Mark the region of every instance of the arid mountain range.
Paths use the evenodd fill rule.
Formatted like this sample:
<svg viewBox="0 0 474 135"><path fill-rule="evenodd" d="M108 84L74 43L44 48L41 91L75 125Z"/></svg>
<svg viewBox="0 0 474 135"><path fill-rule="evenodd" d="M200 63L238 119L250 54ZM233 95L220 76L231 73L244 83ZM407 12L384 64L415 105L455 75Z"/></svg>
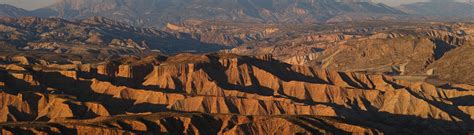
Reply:
<svg viewBox="0 0 474 135"><path fill-rule="evenodd" d="M0 135L21 134L210 134L410 134L474 134L474 23L468 21L469 11L460 9L454 12L464 13L451 21L441 21L452 13L441 14L429 9L433 4L448 3L443 10L471 5L452 2L432 2L418 3L395 8L368 2L321 0L190 0L60 0L55 4L32 12L7 5L0 5Z"/></svg>
<svg viewBox="0 0 474 135"><path fill-rule="evenodd" d="M32 11L26 14L43 17L60 17L66 19L82 19L97 16L101 16L128 23L138 26L159 26L168 22L178 22L190 19L202 19L226 21L253 22L279 22L292 23L311 22L344 21L374 19L379 17L396 16L404 15L403 12L385 5L365 2L353 3L337 2L333 0L312 0L308 1L282 0L175 0L171 1L167 0L61 0L50 6Z"/></svg>
<svg viewBox="0 0 474 135"><path fill-rule="evenodd" d="M169 22L180 22L191 19L242 22L288 23L315 23L356 21L367 20L432 20L445 21L449 20L473 21L474 5L465 3L455 2L423 2L405 5L396 8L381 4L366 2L338 2L334 0L224 0L175 0L171 1L167 0L58 0L55 4L42 8L31 11L27 11L22 9L16 9L5 5L0 10L5 10L9 12L0 12L0 15L11 17L25 16L52 17L58 17L69 20L82 19L97 16L107 17L108 18L137 26L146 27L160 27Z"/></svg>

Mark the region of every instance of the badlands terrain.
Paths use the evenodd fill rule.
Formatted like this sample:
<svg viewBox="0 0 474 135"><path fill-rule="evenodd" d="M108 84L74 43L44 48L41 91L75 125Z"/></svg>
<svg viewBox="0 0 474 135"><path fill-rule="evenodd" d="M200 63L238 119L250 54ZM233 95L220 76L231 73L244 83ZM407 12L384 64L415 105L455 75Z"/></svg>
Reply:
<svg viewBox="0 0 474 135"><path fill-rule="evenodd" d="M454 134L474 134L474 24L468 20L473 15L467 10L456 10L457 18L451 18L449 13L439 15L440 10L468 9L472 4L449 1L442 9L435 11L430 9L447 3L441 2L424 2L394 7L376 3L323 0L194 0L187 2L180 1L150 0L60 0L51 6L29 11L8 5L0 5L0 134L247 134ZM231 8L230 12L221 12L223 8ZM447 18L457 22L446 22Z"/></svg>
<svg viewBox="0 0 474 135"><path fill-rule="evenodd" d="M95 17L75 22L58 19L48 19L33 17L2 18L2 50L0 54L0 99L2 112L0 117L2 133L87 134L169 133L174 134L310 134L314 133L419 134L467 134L473 131L474 106L472 102L474 93L473 47L474 23L434 23L370 22L303 25L229 23L192 20L181 23L170 23L161 29L136 27L115 22L106 18ZM201 45L214 45L220 52L199 54L192 48L209 49ZM186 43L181 48L195 54L169 49L181 42Z"/></svg>

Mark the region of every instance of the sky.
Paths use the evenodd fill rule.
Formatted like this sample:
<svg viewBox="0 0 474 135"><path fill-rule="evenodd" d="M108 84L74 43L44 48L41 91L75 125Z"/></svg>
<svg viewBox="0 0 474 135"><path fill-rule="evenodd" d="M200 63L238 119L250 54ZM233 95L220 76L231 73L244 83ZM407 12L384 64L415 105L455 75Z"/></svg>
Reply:
<svg viewBox="0 0 474 135"><path fill-rule="evenodd" d="M0 4L8 4L12 5L29 10L35 9L47 6L52 4L56 0L0 0ZM380 2L385 3L392 6L397 6L401 4L405 4L415 2L428 1L426 0L374 0L374 2Z"/></svg>

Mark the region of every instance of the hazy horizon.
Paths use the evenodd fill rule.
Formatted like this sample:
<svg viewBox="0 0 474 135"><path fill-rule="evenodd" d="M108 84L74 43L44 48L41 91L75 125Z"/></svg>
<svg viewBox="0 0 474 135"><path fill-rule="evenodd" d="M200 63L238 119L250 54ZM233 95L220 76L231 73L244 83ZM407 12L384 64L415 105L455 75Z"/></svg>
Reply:
<svg viewBox="0 0 474 135"><path fill-rule="evenodd" d="M53 4L55 0L0 0L0 4L8 4L13 5L17 7L23 8L29 10L40 8ZM391 6L398 6L402 4L405 4L417 2L427 1L429 0L374 0L374 2L383 3L384 3Z"/></svg>
<svg viewBox="0 0 474 135"><path fill-rule="evenodd" d="M31 10L39 8L45 7L52 4L56 0L0 0L0 4L5 4L14 5L14 6L29 10Z"/></svg>

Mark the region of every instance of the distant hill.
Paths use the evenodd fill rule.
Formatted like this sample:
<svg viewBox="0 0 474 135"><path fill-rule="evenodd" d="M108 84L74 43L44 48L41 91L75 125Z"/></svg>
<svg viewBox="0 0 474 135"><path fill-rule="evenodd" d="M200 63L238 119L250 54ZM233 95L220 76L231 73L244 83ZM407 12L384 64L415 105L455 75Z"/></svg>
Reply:
<svg viewBox="0 0 474 135"><path fill-rule="evenodd" d="M366 20L379 19L388 16L393 16L404 15L405 13L399 10L386 5L366 2L337 2L333 0L231 0L61 0L50 6L33 11L37 16L48 17L61 17L67 19L81 19L93 16L102 16L140 26L159 26L169 22L178 22L189 19L198 19L228 21L251 22L281 22L288 23L340 21Z"/></svg>
<svg viewBox="0 0 474 135"><path fill-rule="evenodd" d="M80 20L70 21L57 18L23 17L14 18L6 17L0 17L0 44L11 45L26 50L37 50L64 53L78 53L74 48L79 48L79 50L86 50L90 48L118 48L131 52L130 50L153 50L165 53L188 52L211 52L227 48L223 45L201 42L199 38L188 36L183 33L175 33L162 31L155 28L141 28L132 26L128 24L122 23L102 17L92 17ZM92 51L93 55L98 52Z"/></svg>
<svg viewBox="0 0 474 135"><path fill-rule="evenodd" d="M474 4L470 4L466 3L449 1L440 1L436 2L422 2L404 5L403 5L399 8L410 14L416 15L429 16L436 17L442 19L447 19L466 18L472 20L474 20Z"/></svg>
<svg viewBox="0 0 474 135"><path fill-rule="evenodd" d="M78 20L96 16L103 16L114 20L131 24L135 26L141 26L150 27L163 26L169 22L182 22L186 20L202 20L238 22L283 23L314 23L337 22L379 20L445 20L460 21L473 20L474 16L474 5L465 3L449 1L425 2L421 2L403 5L397 8L394 8L386 5L369 2L339 2L335 0L58 0L52 5L32 11L28 11L23 9L8 5L0 5L0 16L15 17L25 16L52 17L58 17L69 20Z"/></svg>
<svg viewBox="0 0 474 135"><path fill-rule="evenodd" d="M17 8L17 7L5 4L0 4L0 16L5 17L16 17L25 16L29 15L29 11L19 8Z"/></svg>

